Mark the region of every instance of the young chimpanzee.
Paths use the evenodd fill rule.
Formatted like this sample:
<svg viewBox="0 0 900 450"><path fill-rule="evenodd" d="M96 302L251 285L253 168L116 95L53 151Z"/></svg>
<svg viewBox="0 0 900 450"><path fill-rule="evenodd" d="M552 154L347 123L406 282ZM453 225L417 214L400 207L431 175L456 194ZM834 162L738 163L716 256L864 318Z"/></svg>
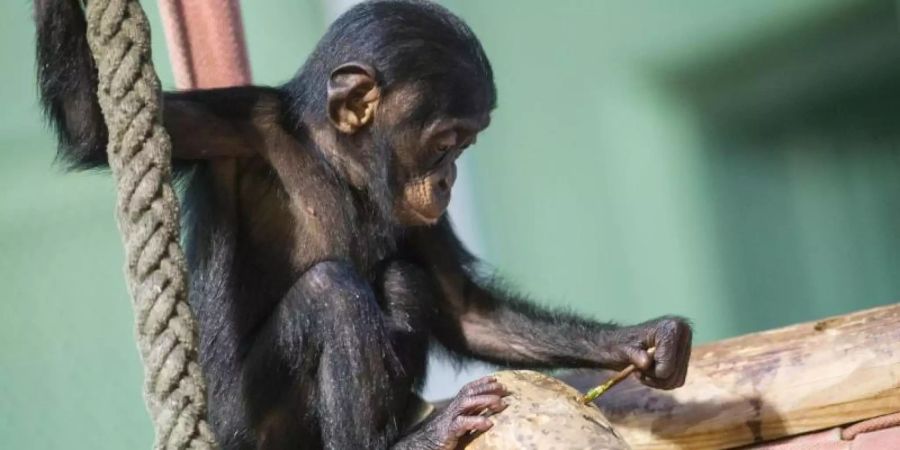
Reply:
<svg viewBox="0 0 900 450"><path fill-rule="evenodd" d="M482 412L503 410L504 388L488 377L467 385L448 406L409 430L400 426L423 378L431 340L454 354L514 367L623 367L634 362L641 370L644 383L667 390L684 383L692 331L683 319L666 317L626 328L542 309L478 276L477 261L455 237L445 212L456 175L455 161L488 125L496 97L491 66L478 40L460 19L436 4L411 0L364 2L344 14L331 26L297 76L279 88L247 87L165 94L164 119L186 182L186 226L192 282L191 302L200 321L200 355L208 385L210 421L224 448L453 449L463 434L490 427ZM95 97L96 71L84 39L85 21L79 0L36 0L38 66L42 101L59 136L61 156L77 168L104 166L106 131Z"/></svg>

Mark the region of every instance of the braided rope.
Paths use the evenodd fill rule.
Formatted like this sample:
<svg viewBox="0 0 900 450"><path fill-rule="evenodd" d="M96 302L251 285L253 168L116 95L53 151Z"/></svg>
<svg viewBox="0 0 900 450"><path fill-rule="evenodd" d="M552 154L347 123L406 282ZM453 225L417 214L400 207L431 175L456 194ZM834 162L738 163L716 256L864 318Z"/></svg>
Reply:
<svg viewBox="0 0 900 450"><path fill-rule="evenodd" d="M89 0L87 6L88 40L97 65L99 78L98 98L109 132L108 154L113 175L118 185L117 216L126 251L126 277L135 312L138 347L145 367L145 400L156 429L155 449L215 449L215 443L205 417L206 409L205 386L197 360L196 323L187 302L187 280L183 253L179 243L178 202L171 183L171 145L169 137L162 125L160 111L160 86L151 61L149 25L138 0Z"/></svg>

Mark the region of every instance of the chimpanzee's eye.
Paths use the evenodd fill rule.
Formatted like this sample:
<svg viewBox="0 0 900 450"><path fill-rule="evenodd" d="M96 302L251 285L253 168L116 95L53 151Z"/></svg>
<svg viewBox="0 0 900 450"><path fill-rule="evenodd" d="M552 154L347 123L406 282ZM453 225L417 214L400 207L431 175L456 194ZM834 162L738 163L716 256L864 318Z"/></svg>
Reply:
<svg viewBox="0 0 900 450"><path fill-rule="evenodd" d="M440 151L440 155L439 157L433 165L433 167L438 167L444 164L446 160L449 156L451 153L451 147L441 147L439 151Z"/></svg>

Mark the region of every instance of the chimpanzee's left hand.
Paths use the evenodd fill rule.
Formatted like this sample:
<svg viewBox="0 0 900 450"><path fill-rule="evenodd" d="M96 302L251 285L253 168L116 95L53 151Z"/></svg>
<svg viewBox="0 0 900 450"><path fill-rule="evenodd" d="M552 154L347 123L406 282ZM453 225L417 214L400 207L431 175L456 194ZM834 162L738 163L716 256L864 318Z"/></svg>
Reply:
<svg viewBox="0 0 900 450"><path fill-rule="evenodd" d="M607 362L610 368L619 369L634 363L640 372L640 381L646 385L661 389L673 389L684 385L691 351L692 331L690 324L682 317L666 316L637 325L623 327L611 333L612 345L607 347ZM655 346L655 352L651 355L647 350Z"/></svg>

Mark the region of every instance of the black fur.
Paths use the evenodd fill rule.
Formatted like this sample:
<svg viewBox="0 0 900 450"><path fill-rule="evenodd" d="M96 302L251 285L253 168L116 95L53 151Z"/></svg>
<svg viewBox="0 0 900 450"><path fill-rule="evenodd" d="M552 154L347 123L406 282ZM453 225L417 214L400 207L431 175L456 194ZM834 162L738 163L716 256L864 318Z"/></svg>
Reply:
<svg viewBox="0 0 900 450"><path fill-rule="evenodd" d="M54 127L59 141L58 158L66 167L82 169L106 165L106 151L107 131L97 99L97 71L86 38L86 23L79 0L35 0L35 20L39 32L37 36L37 70L42 104L47 117Z"/></svg>
<svg viewBox="0 0 900 450"><path fill-rule="evenodd" d="M325 109L325 92L320 85L335 67L349 61L373 62L381 85L396 86L412 82L423 82L431 86L429 102L421 105L416 118L424 122L433 111L446 111L462 116L474 111L492 110L496 103L496 91L493 81L493 71L480 43L466 24L441 6L427 2L412 0L384 0L364 2L347 11L331 25L310 57L294 79L284 86L293 101L289 108L297 115L308 113L320 116Z"/></svg>
<svg viewBox="0 0 900 450"><path fill-rule="evenodd" d="M333 68L350 61L372 65L385 94L414 82L428 93L406 117L402 130L418 130L435 117L482 117L497 104L491 67L478 40L461 20L436 4L411 0L384 0L361 3L335 21L299 73L280 88L249 87L165 94L164 123L172 138L175 163L192 169L184 179L184 225L191 279L191 303L200 323L200 359L207 382L210 422L223 449L452 449L462 435L491 426L481 411L501 411L504 388L488 378L471 383L445 408L411 431L402 428L413 394L423 383L430 342L438 343L452 355L519 367L622 367L632 362L640 363L647 384L670 389L683 383L690 349L691 328L680 318L664 318L631 327L619 327L541 308L478 274L478 262L459 242L445 216L436 226L402 226L394 218L397 179L391 168L399 158L388 139L401 131L383 128L368 134L373 144L360 147L360 136L321 135L334 132L328 127L326 86ZM84 15L77 0L37 0L35 10L38 33L38 74L43 106L58 135L61 155L73 168L105 165L106 130L95 99L96 73L84 40ZM645 349L658 347L651 360Z"/></svg>

